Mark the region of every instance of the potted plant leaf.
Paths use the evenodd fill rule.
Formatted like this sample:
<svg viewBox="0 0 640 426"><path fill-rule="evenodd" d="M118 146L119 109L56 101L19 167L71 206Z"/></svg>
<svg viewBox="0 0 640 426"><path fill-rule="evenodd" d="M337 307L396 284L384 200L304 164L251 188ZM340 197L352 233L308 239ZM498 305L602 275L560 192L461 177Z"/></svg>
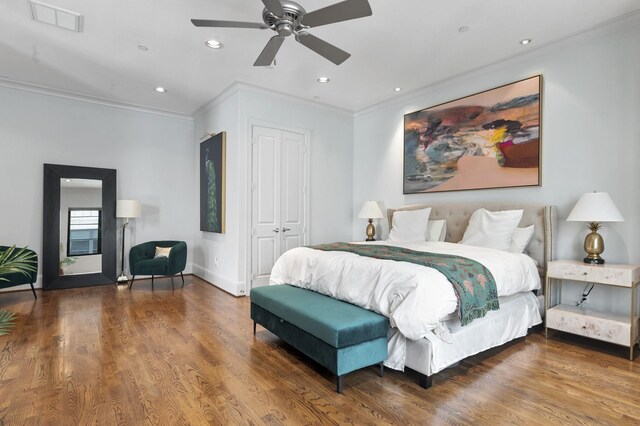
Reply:
<svg viewBox="0 0 640 426"><path fill-rule="evenodd" d="M61 259L59 263L59 275L61 276L65 275L66 268L76 263L77 262L77 258L71 257L66 257L66 252L64 247L64 243L60 243L60 259Z"/></svg>
<svg viewBox="0 0 640 426"><path fill-rule="evenodd" d="M24 248L16 249L15 245L0 253L0 281L9 281L4 276L11 273L19 273L27 275L37 270L36 257L33 252ZM13 328L15 324L15 314L0 308L0 335L8 334Z"/></svg>

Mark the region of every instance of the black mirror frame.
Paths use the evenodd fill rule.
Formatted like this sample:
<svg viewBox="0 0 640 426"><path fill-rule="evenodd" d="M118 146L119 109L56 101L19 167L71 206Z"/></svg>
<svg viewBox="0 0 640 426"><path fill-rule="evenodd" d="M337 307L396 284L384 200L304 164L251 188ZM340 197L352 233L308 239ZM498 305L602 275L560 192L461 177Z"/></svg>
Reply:
<svg viewBox="0 0 640 426"><path fill-rule="evenodd" d="M116 203L116 169L93 168L50 164L44 164L43 244L43 289L48 290L111 284L115 283L116 277L116 219L115 215ZM102 272L99 273L59 276L60 220L60 180L65 178L70 179L93 179L102 181Z"/></svg>

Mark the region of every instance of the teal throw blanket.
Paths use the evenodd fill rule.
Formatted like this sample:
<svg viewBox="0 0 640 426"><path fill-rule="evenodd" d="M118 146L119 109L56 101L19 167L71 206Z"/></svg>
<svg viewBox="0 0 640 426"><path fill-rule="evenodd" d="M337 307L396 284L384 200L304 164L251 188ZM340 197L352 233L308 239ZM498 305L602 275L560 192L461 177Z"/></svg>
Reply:
<svg viewBox="0 0 640 426"><path fill-rule="evenodd" d="M478 318L484 317L488 311L499 309L499 304L497 290L494 278L490 271L483 265L476 261L460 256L417 251L394 246L354 244L339 242L335 243L312 246L308 248L325 251L341 251L353 253L359 255L378 259L408 262L436 269L446 277L452 284L458 299L458 315L463 326Z"/></svg>

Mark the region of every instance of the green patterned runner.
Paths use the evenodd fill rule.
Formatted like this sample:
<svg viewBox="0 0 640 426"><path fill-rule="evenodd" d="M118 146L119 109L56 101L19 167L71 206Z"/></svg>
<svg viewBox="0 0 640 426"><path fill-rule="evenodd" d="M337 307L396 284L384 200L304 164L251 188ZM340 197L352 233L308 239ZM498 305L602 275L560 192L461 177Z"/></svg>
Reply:
<svg viewBox="0 0 640 426"><path fill-rule="evenodd" d="M463 326L478 318L484 317L488 311L499 309L497 290L494 278L490 271L479 262L460 256L417 251L404 248L384 245L351 244L342 242L312 246L308 248L325 251L341 251L353 253L359 255L378 259L408 262L436 269L446 277L454 287L458 300L458 315Z"/></svg>

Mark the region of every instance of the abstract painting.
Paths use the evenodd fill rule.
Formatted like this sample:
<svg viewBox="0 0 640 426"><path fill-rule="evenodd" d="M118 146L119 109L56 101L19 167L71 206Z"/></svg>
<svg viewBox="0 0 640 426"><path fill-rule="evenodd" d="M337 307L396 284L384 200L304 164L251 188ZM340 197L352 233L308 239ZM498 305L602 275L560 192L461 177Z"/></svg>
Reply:
<svg viewBox="0 0 640 426"><path fill-rule="evenodd" d="M225 233L225 182L226 132L221 132L200 143L200 230L206 232Z"/></svg>
<svg viewBox="0 0 640 426"><path fill-rule="evenodd" d="M404 147L403 194L511 187L540 186L541 89L542 75L530 78L404 115Z"/></svg>

